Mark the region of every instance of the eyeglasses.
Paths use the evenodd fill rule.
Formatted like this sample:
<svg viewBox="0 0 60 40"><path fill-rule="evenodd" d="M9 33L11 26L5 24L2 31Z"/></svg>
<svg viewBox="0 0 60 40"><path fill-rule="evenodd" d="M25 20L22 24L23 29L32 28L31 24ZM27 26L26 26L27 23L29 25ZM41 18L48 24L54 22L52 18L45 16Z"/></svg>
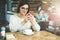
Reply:
<svg viewBox="0 0 60 40"><path fill-rule="evenodd" d="M28 8L21 7L21 9L29 11L28 10Z"/></svg>

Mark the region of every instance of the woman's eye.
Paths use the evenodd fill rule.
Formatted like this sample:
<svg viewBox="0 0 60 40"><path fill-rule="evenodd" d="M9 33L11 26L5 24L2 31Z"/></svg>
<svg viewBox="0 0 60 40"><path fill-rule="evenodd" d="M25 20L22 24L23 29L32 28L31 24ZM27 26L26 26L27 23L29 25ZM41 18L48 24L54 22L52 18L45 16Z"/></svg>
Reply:
<svg viewBox="0 0 60 40"><path fill-rule="evenodd" d="M23 6L21 9L25 9Z"/></svg>
<svg viewBox="0 0 60 40"><path fill-rule="evenodd" d="M21 9L28 10L28 8L21 7Z"/></svg>

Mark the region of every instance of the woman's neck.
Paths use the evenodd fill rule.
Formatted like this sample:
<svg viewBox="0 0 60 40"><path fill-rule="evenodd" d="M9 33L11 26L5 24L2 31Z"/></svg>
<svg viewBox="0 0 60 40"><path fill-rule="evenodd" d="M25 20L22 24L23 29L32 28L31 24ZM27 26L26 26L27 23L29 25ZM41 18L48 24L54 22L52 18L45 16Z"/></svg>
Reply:
<svg viewBox="0 0 60 40"><path fill-rule="evenodd" d="M23 18L25 18L25 16L19 13L18 16L18 17Z"/></svg>

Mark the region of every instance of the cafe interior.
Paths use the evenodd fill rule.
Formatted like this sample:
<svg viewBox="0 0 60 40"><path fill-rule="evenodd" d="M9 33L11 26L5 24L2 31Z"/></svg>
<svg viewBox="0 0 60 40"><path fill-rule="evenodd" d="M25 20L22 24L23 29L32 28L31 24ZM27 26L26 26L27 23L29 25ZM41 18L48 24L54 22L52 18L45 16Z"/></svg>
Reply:
<svg viewBox="0 0 60 40"><path fill-rule="evenodd" d="M0 40L60 40L60 11L59 11L60 10L60 0L28 0L28 2L30 6L30 11L32 11L32 15L35 16L35 13L39 12L37 11L37 7L43 8L47 15L48 15L48 18L50 16L51 19L51 21L49 20L47 22L43 21L42 24L43 25L43 29L37 32L34 31L31 35L28 34L28 35L26 35L20 32L10 32L10 30L9 30L9 22L10 22L10 18L13 15L17 13L18 2L19 3L19 1L21 1L21 0L0 0ZM57 13L55 15L53 15L53 13ZM52 15L50 16L50 14ZM51 13L52 13L52 14ZM53 17L54 16L54 17ZM56 18L55 17L56 17Z"/></svg>

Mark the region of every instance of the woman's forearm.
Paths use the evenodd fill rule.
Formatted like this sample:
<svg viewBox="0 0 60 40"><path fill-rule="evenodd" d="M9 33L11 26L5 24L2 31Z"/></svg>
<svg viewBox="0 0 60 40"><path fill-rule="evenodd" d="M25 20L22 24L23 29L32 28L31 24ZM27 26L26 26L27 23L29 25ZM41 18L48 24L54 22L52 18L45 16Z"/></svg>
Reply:
<svg viewBox="0 0 60 40"><path fill-rule="evenodd" d="M36 31L40 31L40 27L36 21L32 21L31 24L32 24L32 28Z"/></svg>

